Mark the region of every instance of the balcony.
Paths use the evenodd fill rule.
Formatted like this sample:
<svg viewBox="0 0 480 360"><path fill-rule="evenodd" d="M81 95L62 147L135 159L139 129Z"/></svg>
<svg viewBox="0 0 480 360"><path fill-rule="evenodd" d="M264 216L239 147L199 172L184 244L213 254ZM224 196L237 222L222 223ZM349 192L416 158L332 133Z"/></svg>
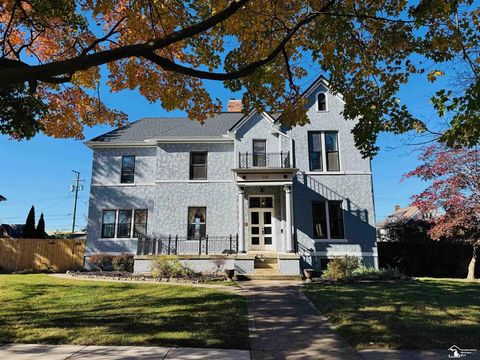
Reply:
<svg viewBox="0 0 480 360"><path fill-rule="evenodd" d="M239 153L238 164L239 169L266 168L270 168L283 169L292 168L292 165L289 152L269 153L250 153L247 152L243 153Z"/></svg>

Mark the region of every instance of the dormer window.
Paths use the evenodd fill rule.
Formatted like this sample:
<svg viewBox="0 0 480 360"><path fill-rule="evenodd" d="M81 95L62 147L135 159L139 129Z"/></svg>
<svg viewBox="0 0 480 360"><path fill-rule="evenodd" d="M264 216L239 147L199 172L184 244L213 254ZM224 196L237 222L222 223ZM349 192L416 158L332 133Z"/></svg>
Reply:
<svg viewBox="0 0 480 360"><path fill-rule="evenodd" d="M317 110L320 111L327 111L327 101L326 94L324 93L319 93L317 96Z"/></svg>

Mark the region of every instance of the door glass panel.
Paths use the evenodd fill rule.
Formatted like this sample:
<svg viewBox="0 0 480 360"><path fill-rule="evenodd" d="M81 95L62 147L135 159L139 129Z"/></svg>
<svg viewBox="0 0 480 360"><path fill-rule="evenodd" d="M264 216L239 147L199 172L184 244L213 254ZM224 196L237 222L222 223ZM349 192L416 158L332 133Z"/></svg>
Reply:
<svg viewBox="0 0 480 360"><path fill-rule="evenodd" d="M264 202L263 200L263 204L264 206L262 207L268 208L272 208L273 206L273 198L269 197L263 198Z"/></svg>
<svg viewBox="0 0 480 360"><path fill-rule="evenodd" d="M259 234L259 227L252 227L251 229L251 233L257 235Z"/></svg>
<svg viewBox="0 0 480 360"><path fill-rule="evenodd" d="M267 245L272 245L272 237L264 237L264 244Z"/></svg>
<svg viewBox="0 0 480 360"><path fill-rule="evenodd" d="M252 208L259 208L260 206L260 197L250 197L250 202L249 207Z"/></svg>
<svg viewBox="0 0 480 360"><path fill-rule="evenodd" d="M251 239L252 245L259 245L259 237L252 237Z"/></svg>
<svg viewBox="0 0 480 360"><path fill-rule="evenodd" d="M271 235L272 233L272 228L270 227L265 227L264 230L264 234L267 235Z"/></svg>
<svg viewBox="0 0 480 360"><path fill-rule="evenodd" d="M263 213L264 217L264 224L266 225L270 225L271 223L271 214L272 216L271 212L267 211Z"/></svg>
<svg viewBox="0 0 480 360"><path fill-rule="evenodd" d="M251 212L251 223L254 224L259 224L259 213L257 212Z"/></svg>

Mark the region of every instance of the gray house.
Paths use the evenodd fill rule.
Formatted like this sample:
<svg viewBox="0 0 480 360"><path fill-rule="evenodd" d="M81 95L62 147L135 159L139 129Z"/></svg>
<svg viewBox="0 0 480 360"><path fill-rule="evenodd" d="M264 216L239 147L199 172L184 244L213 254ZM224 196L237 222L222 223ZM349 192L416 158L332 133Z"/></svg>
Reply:
<svg viewBox="0 0 480 360"><path fill-rule="evenodd" d="M288 128L282 124L281 114L258 113L242 114L239 100L230 100L228 112L219 113L202 124L185 118L144 118L86 142L94 152L87 238L87 257L98 252L137 254L138 263L155 253L172 253L192 261L203 259L214 253L229 253L234 267L245 273L263 273L298 274L302 267L324 268L330 258L346 255L359 256L368 266L377 266L371 165L369 159L364 159L355 147L351 132L354 122L346 121L341 114L344 104L341 94L329 93L327 81L322 76L303 94L308 100L309 125Z"/></svg>

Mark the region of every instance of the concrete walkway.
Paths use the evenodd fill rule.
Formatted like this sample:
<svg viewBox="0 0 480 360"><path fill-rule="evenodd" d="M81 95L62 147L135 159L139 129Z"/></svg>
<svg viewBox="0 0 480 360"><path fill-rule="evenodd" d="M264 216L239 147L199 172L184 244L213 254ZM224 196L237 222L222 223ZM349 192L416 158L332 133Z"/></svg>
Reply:
<svg viewBox="0 0 480 360"><path fill-rule="evenodd" d="M0 359L11 360L96 360L128 360L126 359L145 360L176 359L185 360L208 360L212 359L225 360L246 360L250 359L248 350L211 349L187 348L155 347L125 346L92 346L70 345L52 345L30 344L7 344L0 347Z"/></svg>
<svg viewBox="0 0 480 360"><path fill-rule="evenodd" d="M297 282L252 281L239 283L243 288L250 292L251 306L250 323L251 359L261 359L362 359L359 355L334 329L325 317L321 316L299 289L302 283Z"/></svg>

